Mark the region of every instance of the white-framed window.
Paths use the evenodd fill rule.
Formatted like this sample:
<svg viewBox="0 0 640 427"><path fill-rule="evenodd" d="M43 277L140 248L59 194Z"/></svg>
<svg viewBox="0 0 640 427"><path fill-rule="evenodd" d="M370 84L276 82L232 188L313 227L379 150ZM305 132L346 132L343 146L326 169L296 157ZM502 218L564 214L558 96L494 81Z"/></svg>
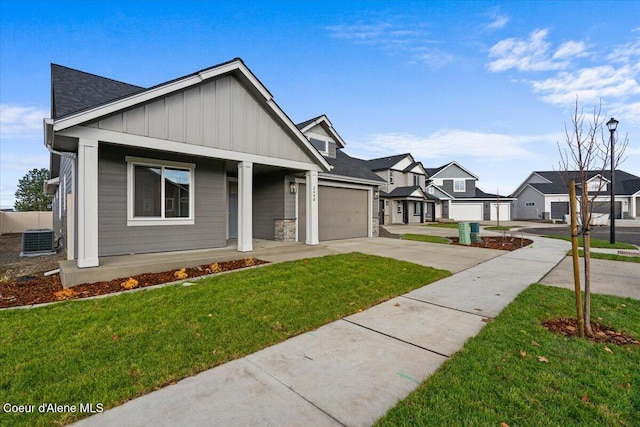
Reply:
<svg viewBox="0 0 640 427"><path fill-rule="evenodd" d="M433 187L429 187L427 190L428 194L434 194L435 192Z"/></svg>
<svg viewBox="0 0 640 427"><path fill-rule="evenodd" d="M394 184L394 172L393 170L389 170L389 184Z"/></svg>
<svg viewBox="0 0 640 427"><path fill-rule="evenodd" d="M420 176L421 175L415 174L413 176L413 181L414 181L413 185L416 186L420 186Z"/></svg>
<svg viewBox="0 0 640 427"><path fill-rule="evenodd" d="M453 191L456 192L465 192L466 190L466 180L464 179L454 179L453 182Z"/></svg>
<svg viewBox="0 0 640 427"><path fill-rule="evenodd" d="M607 187L604 181L600 179L594 179L592 180L587 182L587 188L588 192L598 192L596 191L606 190Z"/></svg>
<svg viewBox="0 0 640 427"><path fill-rule="evenodd" d="M195 164L133 157L127 155L127 225L132 226L169 225L194 225L194 208L195 204L194 193Z"/></svg>
<svg viewBox="0 0 640 427"><path fill-rule="evenodd" d="M527 207L531 207L535 206L535 202L526 202L525 205Z"/></svg>
<svg viewBox="0 0 640 427"><path fill-rule="evenodd" d="M414 216L420 216L422 212L422 202L420 202L416 201L415 203L414 201Z"/></svg>
<svg viewBox="0 0 640 427"><path fill-rule="evenodd" d="M322 154L327 155L329 154L329 143L328 141L313 137L309 138L311 144Z"/></svg>
<svg viewBox="0 0 640 427"><path fill-rule="evenodd" d="M402 213L402 201L398 201L397 204L397 213L400 214Z"/></svg>

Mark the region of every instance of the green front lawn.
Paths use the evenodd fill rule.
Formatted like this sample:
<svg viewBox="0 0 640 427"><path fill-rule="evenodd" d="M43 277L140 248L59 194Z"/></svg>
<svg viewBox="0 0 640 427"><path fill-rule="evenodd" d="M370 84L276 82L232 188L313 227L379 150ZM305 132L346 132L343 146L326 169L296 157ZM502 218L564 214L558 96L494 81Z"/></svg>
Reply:
<svg viewBox="0 0 640 427"><path fill-rule="evenodd" d="M510 426L640 426L640 345L620 347L610 344L597 344L581 339L559 337L540 326L543 320L561 316L575 316L575 301L572 291L539 285L533 285L526 290L477 336L469 340L461 350L444 363L438 371L423 382L420 387L378 421L378 426L500 426L502 422ZM593 294L592 299L592 319L640 338L640 300L628 299Z"/></svg>
<svg viewBox="0 0 640 427"><path fill-rule="evenodd" d="M451 242L447 239L440 236L425 235L419 234L403 234L402 237L403 240L409 240L425 242L434 243L447 244Z"/></svg>
<svg viewBox="0 0 640 427"><path fill-rule="evenodd" d="M640 257L636 256L626 256L614 254L596 252L590 251L590 259L598 259L618 261L625 262L640 263ZM584 251L581 249L579 249L579 257L584 257ZM568 256L572 256L572 250L569 250L567 253Z"/></svg>
<svg viewBox="0 0 640 427"><path fill-rule="evenodd" d="M512 228L516 228L516 226L487 226L482 228L485 230L494 231L508 231L512 229Z"/></svg>
<svg viewBox="0 0 640 427"><path fill-rule="evenodd" d="M101 403L107 409L201 371L251 353L450 275L445 271L380 257L355 253L289 262L207 278L190 287L177 285L91 300L77 300L33 309L0 311L0 404L37 404L51 402L60 404ZM58 425L80 418L82 414L0 414L0 426Z"/></svg>
<svg viewBox="0 0 640 427"><path fill-rule="evenodd" d="M456 222L449 222L445 223L435 223L427 224L424 226L432 227L449 228L454 229L458 229L458 223Z"/></svg>
<svg viewBox="0 0 640 427"><path fill-rule="evenodd" d="M612 245L606 240L591 238L590 241L590 246L593 248L598 248L621 249L628 249L637 250L638 248L631 244L626 243L618 242ZM571 236L566 236L543 235L542 237L558 239L567 241L571 242ZM583 239L580 235L578 238L578 245L581 246L583 245Z"/></svg>

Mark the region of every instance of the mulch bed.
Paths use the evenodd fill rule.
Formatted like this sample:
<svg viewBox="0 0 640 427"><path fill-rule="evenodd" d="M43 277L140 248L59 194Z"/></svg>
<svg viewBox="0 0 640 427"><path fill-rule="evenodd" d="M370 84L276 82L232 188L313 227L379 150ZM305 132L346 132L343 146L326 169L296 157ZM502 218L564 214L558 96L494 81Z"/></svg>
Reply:
<svg viewBox="0 0 640 427"><path fill-rule="evenodd" d="M450 237L447 239L451 240L451 244L463 246L467 246L485 248L512 251L516 250L534 243L532 240L528 239L509 236L504 237L500 236L481 236L482 242L471 243L470 245L463 245L459 243L459 238L455 237Z"/></svg>
<svg viewBox="0 0 640 427"><path fill-rule="evenodd" d="M23 306L45 303L55 302L68 299L79 299L125 291L128 291L122 284L130 278L121 278L107 281L78 285L71 288L63 288L58 274L44 277L41 273L33 276L36 278L29 277L14 279L6 283L0 283L0 308ZM251 258L218 263L212 272L212 264L202 265L185 269L183 273L187 275L184 280L205 275L250 267L268 263L267 261ZM143 274L130 277L138 282L134 289L172 282L180 279L179 269L164 272Z"/></svg>
<svg viewBox="0 0 640 427"><path fill-rule="evenodd" d="M640 342L627 334L623 332L616 331L606 326L592 322L591 324L593 335L585 337L593 342L600 343L612 344L620 346L633 345L639 345ZM576 318L569 317L565 318L558 318L546 320L542 324L546 329L559 335L570 337L578 337L578 327Z"/></svg>

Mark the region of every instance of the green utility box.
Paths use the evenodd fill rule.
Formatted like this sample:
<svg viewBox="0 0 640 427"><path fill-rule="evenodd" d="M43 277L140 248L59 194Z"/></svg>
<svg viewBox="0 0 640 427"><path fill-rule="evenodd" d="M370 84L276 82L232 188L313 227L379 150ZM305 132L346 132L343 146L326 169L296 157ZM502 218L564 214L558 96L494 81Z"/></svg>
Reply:
<svg viewBox="0 0 640 427"><path fill-rule="evenodd" d="M470 224L466 222L460 222L459 224L458 222L459 243L465 245L470 245L471 241L470 234Z"/></svg>

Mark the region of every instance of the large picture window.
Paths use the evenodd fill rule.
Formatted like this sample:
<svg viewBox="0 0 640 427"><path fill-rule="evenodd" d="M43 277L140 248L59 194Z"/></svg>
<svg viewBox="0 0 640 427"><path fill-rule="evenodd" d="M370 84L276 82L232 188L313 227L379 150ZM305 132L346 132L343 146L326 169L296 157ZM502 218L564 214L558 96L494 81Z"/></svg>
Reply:
<svg viewBox="0 0 640 427"><path fill-rule="evenodd" d="M132 226L141 225L186 225L194 223L193 213L194 199L194 164L127 157L128 169L128 225Z"/></svg>

